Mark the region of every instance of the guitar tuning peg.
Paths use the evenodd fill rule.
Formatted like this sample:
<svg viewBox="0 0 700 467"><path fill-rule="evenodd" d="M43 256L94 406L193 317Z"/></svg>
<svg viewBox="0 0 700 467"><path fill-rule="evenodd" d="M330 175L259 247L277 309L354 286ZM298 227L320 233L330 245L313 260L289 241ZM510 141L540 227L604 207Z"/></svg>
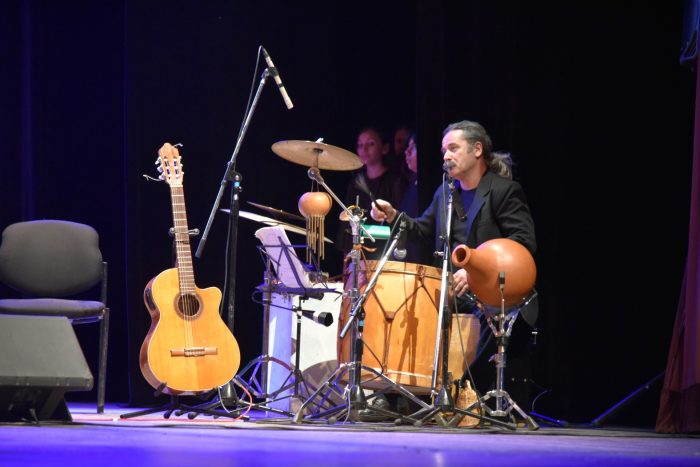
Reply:
<svg viewBox="0 0 700 467"><path fill-rule="evenodd" d="M162 166L158 166L157 169L158 172L161 173L163 172L163 170Z"/></svg>
<svg viewBox="0 0 700 467"><path fill-rule="evenodd" d="M159 175L158 179L162 181L166 180L165 179L165 175L164 174L160 174L162 175Z"/></svg>
<svg viewBox="0 0 700 467"><path fill-rule="evenodd" d="M157 157L154 163L154 165L159 165L161 164L161 160L159 156L158 159Z"/></svg>

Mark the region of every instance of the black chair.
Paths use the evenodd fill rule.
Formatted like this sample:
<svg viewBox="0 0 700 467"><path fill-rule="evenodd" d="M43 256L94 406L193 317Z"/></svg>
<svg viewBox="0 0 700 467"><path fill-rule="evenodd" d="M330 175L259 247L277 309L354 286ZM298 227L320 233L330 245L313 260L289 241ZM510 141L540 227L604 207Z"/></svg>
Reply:
<svg viewBox="0 0 700 467"><path fill-rule="evenodd" d="M0 314L21 315L66 316L74 325L100 321L98 382L97 387L97 413L104 412L109 319L109 309L106 304L107 294L107 263L103 261L98 244L98 235L94 228L87 225L61 220L40 220L13 224L4 229L0 246L0 281L19 292L25 298L0 300ZM93 301L69 298L82 297L100 283L100 301Z"/></svg>

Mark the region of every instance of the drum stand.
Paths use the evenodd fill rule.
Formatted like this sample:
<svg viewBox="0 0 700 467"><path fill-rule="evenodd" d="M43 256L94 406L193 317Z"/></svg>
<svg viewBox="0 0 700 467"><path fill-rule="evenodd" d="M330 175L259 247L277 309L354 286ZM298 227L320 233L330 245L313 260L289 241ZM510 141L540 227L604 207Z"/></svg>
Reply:
<svg viewBox="0 0 700 467"><path fill-rule="evenodd" d="M506 349L513 325L521 309L525 307L538 294L534 291L524 302L506 313L504 296L505 272L499 272L499 288L501 296L501 305L498 313L493 313L486 306L482 307L486 317L488 325L496 339L497 353L490 358L495 362L496 372L496 388L489 391L465 410L471 410L479 405L491 417L508 418L511 422L506 426L514 431L517 427L512 413L513 409L525 422L530 430L536 430L540 427L531 416L525 413L504 389L504 375L506 364ZM485 402L491 399L495 398L495 408L491 409Z"/></svg>
<svg viewBox="0 0 700 467"><path fill-rule="evenodd" d="M327 418L329 423L334 423L340 419L356 422L360 421L359 413L362 409L397 421L414 422L409 417L368 404L368 400L393 389L422 407L428 407L426 403L417 398L410 392L373 368L362 365L363 343L362 336L364 324L364 311L362 306L376 283L379 275L399 239L400 234L405 227L405 221L401 220L399 228L378 264L373 276L361 296L358 289L361 247L360 229L364 230L361 224L362 214L361 210L350 211L325 183L317 170L313 173L309 169L309 176L322 185L348 214L353 237L353 248L350 254L353 266L352 279L352 287L348 293L352 306L348 319L339 335L342 340L351 327L351 362L341 363L338 367L302 405L294 416L293 422L297 423L316 418ZM323 412L316 412L303 416L306 410L320 395L322 402L326 402L332 392L341 397L347 402ZM367 397L362 387L361 375L363 370L371 373L386 384L385 388ZM340 390L340 383L347 372L349 381L344 390ZM365 234L371 239L371 235L365 230ZM320 394L325 390L324 396Z"/></svg>
<svg viewBox="0 0 700 467"><path fill-rule="evenodd" d="M443 251L438 253L442 258L441 292L440 297L432 379L433 405L422 408L410 416L414 421L414 426L420 426L432 420L443 426L456 427L465 415L482 420L487 420L495 424L510 428L507 424L470 412L474 404L466 409L456 408L449 390L450 382L448 366L449 344L449 333L451 321L451 312L448 301L448 287L449 265L451 254L450 247L454 183L452 179L448 179L449 191L447 195L447 203L445 211L445 231L442 237L443 243ZM440 352L442 348L442 383L440 389L436 393L437 381L437 372L440 365Z"/></svg>

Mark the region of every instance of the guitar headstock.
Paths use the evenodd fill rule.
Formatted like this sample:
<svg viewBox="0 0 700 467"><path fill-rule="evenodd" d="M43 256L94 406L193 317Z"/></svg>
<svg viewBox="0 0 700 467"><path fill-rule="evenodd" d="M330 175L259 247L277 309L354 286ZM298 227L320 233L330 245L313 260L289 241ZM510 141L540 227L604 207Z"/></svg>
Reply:
<svg viewBox="0 0 700 467"><path fill-rule="evenodd" d="M181 159L178 148L166 142L158 151L158 157L156 164L160 173L159 178L172 186L182 186L182 182L184 175Z"/></svg>

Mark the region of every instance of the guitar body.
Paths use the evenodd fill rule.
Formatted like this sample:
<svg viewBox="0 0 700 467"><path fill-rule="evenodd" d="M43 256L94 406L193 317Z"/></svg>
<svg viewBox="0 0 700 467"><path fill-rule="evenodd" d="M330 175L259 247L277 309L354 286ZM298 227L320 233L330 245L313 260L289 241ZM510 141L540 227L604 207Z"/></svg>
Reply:
<svg viewBox="0 0 700 467"><path fill-rule="evenodd" d="M224 385L234 377L240 365L240 349L234 337L219 315L219 305L221 301L221 291L214 287L204 289L194 288L195 293L181 294L177 267L164 271L151 280L144 291L144 300L152 319L152 324L140 352L140 367L145 378L151 386L167 394L200 393Z"/></svg>

